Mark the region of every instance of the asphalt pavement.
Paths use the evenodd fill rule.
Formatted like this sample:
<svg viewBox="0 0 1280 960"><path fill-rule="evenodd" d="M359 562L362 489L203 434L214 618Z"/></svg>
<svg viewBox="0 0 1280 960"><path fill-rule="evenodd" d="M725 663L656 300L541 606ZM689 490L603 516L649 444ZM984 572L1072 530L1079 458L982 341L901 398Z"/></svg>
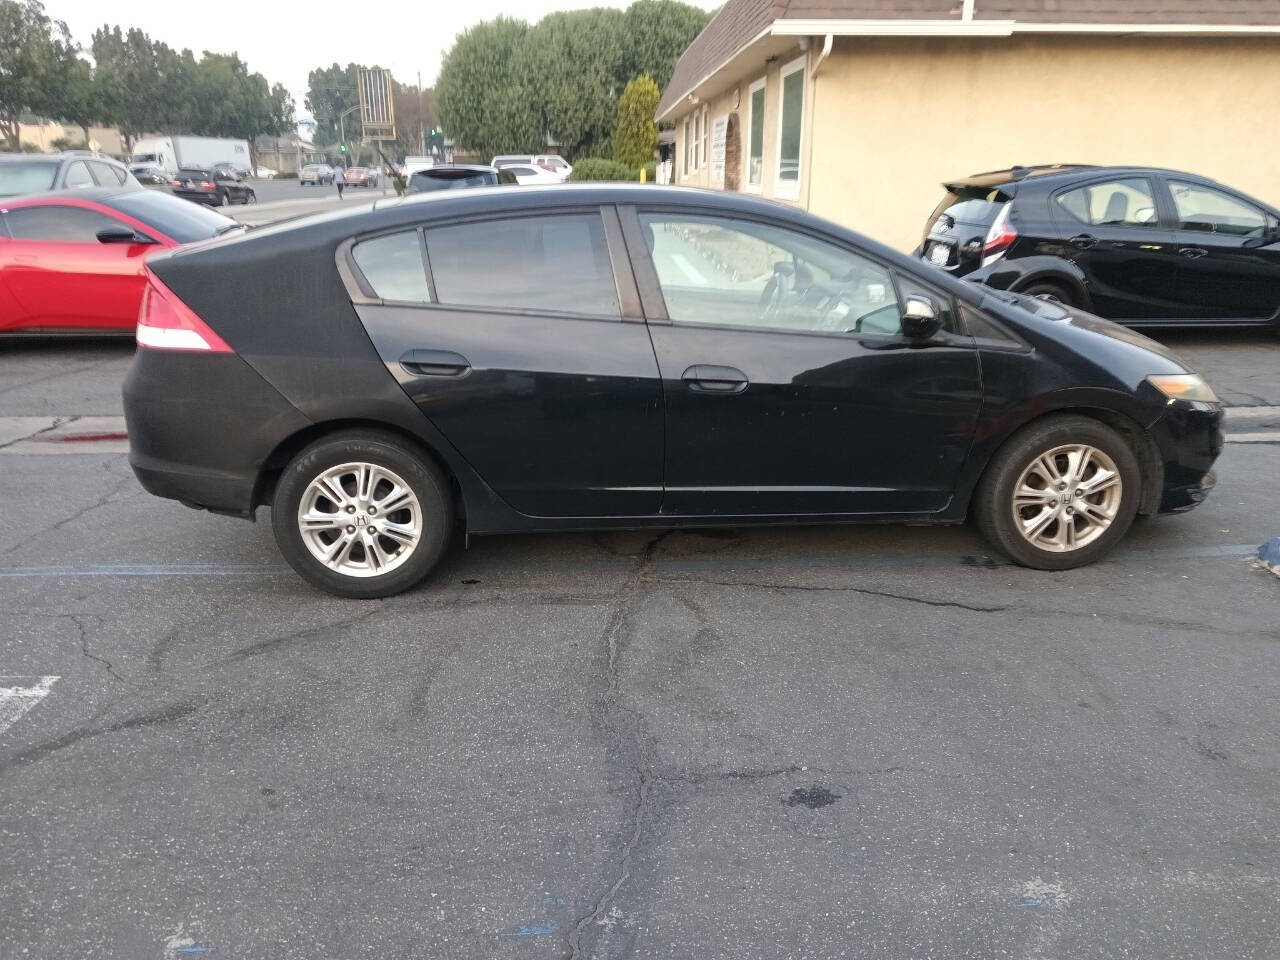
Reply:
<svg viewBox="0 0 1280 960"><path fill-rule="evenodd" d="M1280 531L1280 341L1263 336L1200 332L1167 337L1233 407L1218 488L1197 511L1140 523L1107 562L1058 575L1008 566L970 528L864 527L499 537L458 542L423 587L388 601L341 601L313 591L282 564L261 510L257 524L200 513L143 493L125 460L118 388L133 348L121 342L5 344L0 360L0 662L0 958L472 958L742 958L1270 960L1280 955L1280 710L1280 578L1251 566L1247 554Z"/></svg>

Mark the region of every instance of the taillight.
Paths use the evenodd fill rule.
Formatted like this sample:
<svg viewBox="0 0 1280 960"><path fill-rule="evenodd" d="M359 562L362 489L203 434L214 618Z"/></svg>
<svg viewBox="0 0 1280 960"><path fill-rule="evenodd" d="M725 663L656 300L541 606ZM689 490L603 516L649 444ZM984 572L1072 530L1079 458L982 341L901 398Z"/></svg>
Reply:
<svg viewBox="0 0 1280 960"><path fill-rule="evenodd" d="M139 347L161 350L182 351L200 351L222 354L234 353L232 348L160 281L147 270L147 285L144 290L139 310L136 338Z"/></svg>
<svg viewBox="0 0 1280 960"><path fill-rule="evenodd" d="M200 188L206 191L211 191L215 189L215 184L211 182L206 181L202 181L199 185Z"/></svg>
<svg viewBox="0 0 1280 960"><path fill-rule="evenodd" d="M983 266L994 262L1004 255L1016 240L1018 236L1017 230L1011 222L1011 215L1012 203L1005 203L990 228L986 237L983 249Z"/></svg>
<svg viewBox="0 0 1280 960"><path fill-rule="evenodd" d="M175 179L170 182L171 187L176 188L181 188L182 184L181 181Z"/></svg>

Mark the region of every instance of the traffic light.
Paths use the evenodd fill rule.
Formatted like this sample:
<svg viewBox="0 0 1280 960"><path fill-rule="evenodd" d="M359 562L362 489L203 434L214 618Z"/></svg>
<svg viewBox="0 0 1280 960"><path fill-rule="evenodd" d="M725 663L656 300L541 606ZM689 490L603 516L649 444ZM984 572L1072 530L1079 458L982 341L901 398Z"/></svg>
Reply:
<svg viewBox="0 0 1280 960"><path fill-rule="evenodd" d="M341 143L340 146L340 152L345 155L347 152L347 147L345 143Z"/></svg>

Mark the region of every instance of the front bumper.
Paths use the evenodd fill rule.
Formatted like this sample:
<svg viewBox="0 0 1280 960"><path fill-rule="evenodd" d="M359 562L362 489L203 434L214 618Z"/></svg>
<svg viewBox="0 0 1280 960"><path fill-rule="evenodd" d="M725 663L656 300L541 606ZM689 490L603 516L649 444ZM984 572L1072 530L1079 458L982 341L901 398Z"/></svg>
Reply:
<svg viewBox="0 0 1280 960"><path fill-rule="evenodd" d="M1172 400L1166 407L1164 414L1151 426L1150 433L1159 451L1163 466L1163 485L1159 513L1182 512L1193 508L1204 500L1217 482L1212 469L1224 446L1223 424L1224 412L1221 404L1213 404Z"/></svg>
<svg viewBox="0 0 1280 960"><path fill-rule="evenodd" d="M123 386L124 409L130 444L130 463L144 489L153 494L217 512L252 516L256 486L267 458L287 438L311 423L238 356L138 349Z"/></svg>

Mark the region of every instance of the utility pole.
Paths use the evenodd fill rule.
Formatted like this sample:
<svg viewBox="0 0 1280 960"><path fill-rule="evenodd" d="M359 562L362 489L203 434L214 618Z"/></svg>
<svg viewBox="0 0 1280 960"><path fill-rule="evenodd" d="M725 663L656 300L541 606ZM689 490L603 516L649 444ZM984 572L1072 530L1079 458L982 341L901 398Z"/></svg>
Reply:
<svg viewBox="0 0 1280 960"><path fill-rule="evenodd" d="M424 99L420 69L417 74L417 82L419 102L418 120L420 133L420 155L426 155L426 134L424 110Z"/></svg>

